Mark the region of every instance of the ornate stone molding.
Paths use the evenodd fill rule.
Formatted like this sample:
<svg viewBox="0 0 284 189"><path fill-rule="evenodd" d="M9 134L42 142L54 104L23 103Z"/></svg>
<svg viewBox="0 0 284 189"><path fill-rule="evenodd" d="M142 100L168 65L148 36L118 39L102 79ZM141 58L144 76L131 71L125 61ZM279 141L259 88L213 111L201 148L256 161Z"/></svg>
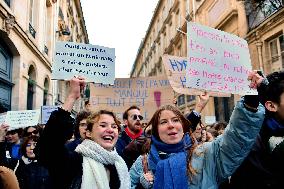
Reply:
<svg viewBox="0 0 284 189"><path fill-rule="evenodd" d="M14 27L15 23L15 17L11 15L8 16L8 17L4 19L3 30L8 34L10 34L10 30Z"/></svg>

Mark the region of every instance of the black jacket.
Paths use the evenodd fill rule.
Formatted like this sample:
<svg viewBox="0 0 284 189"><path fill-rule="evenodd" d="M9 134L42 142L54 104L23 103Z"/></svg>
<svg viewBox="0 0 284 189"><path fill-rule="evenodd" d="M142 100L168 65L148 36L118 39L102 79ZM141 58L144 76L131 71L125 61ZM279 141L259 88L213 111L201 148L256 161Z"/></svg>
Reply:
<svg viewBox="0 0 284 189"><path fill-rule="evenodd" d="M267 119L266 119L251 151L248 156L241 165L232 176L230 180L229 189L249 189L253 188L264 189L274 189L283 188L283 182L284 154L283 152L284 142L280 143L275 150L271 151L269 147L269 139L274 136L271 130L267 124ZM283 132L278 132L282 134L283 137Z"/></svg>
<svg viewBox="0 0 284 189"><path fill-rule="evenodd" d="M36 147L36 151L38 151L39 159L42 164L48 169L52 183L55 189L69 189L80 188L83 171L82 166L83 159L81 155L73 151L68 150L65 145L66 141L71 138L73 133L74 121L69 112L63 110L59 108L57 111L52 112L52 113L41 136L39 141Z"/></svg>

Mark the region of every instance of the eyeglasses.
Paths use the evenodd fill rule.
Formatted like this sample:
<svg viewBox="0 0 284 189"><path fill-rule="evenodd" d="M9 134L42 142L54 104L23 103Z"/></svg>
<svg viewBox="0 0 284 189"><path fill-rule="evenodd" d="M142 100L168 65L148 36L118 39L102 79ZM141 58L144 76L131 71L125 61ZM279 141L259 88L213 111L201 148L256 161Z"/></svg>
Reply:
<svg viewBox="0 0 284 189"><path fill-rule="evenodd" d="M35 135L37 135L39 133L38 130L35 130L31 132L27 132L28 136Z"/></svg>
<svg viewBox="0 0 284 189"><path fill-rule="evenodd" d="M143 116L141 115L134 114L130 116L132 117L131 118L134 120L137 120L139 117L139 120L143 120Z"/></svg>

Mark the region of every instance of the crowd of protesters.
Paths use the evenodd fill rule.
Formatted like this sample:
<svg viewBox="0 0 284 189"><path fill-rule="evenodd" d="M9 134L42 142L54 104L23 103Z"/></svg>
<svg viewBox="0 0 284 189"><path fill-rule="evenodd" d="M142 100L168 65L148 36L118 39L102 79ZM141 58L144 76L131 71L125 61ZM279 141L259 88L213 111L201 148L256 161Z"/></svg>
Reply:
<svg viewBox="0 0 284 189"><path fill-rule="evenodd" d="M1 124L0 129L0 188L13 189L109 189L138 189L142 188L167 189L209 188L234 189L259 188L268 189L283 188L281 178L284 165L284 72L275 72L265 77L254 71L249 74L250 87L258 90L258 95L246 95L237 102L229 122L219 122L209 125L204 125L201 121L201 113L209 100L210 94L206 92L200 95L194 110L184 114L173 104L159 107L147 124L143 120L139 106L133 106L127 107L123 115L123 122L119 121L114 112L103 110L95 112L90 111L90 102L86 101L84 110L78 113L75 121L71 116L71 111L76 101L80 98L82 89L86 85L83 77L75 77L70 80L70 91L62 107L52 113L45 126L39 125L10 130L9 125Z"/></svg>

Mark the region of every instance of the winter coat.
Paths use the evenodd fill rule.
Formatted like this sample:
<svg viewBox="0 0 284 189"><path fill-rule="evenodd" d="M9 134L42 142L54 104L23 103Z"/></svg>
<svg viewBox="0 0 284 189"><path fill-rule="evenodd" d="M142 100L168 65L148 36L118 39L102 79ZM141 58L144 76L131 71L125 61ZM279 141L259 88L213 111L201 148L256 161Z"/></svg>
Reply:
<svg viewBox="0 0 284 189"><path fill-rule="evenodd" d="M50 181L49 176L47 169L42 166L37 162L32 162L26 165L22 159L20 161L19 159L19 164L17 168L15 173L18 179L19 184L21 189L52 189Z"/></svg>
<svg viewBox="0 0 284 189"><path fill-rule="evenodd" d="M266 189L283 188L284 152L284 140L276 146L272 152L269 146L272 137L282 137L282 141L284 135L283 130L277 133L278 136L273 136L272 132L269 128L267 118L264 122L261 130L250 153L241 165L232 176L230 180L230 185L226 188L235 189L248 189L253 188Z"/></svg>
<svg viewBox="0 0 284 189"><path fill-rule="evenodd" d="M201 144L194 150L191 163L194 170L196 170L196 175L193 176L192 180L188 179L190 189L217 189L220 183L229 177L241 163L248 154L262 125L264 117L264 107L261 105L258 106L258 111L255 113L247 110L243 104L243 99L237 103L232 115L229 123L223 135L217 137L214 141ZM130 170L131 184L131 188L135 188L140 182L146 188L151 188L152 185L147 182L143 176L142 156L140 156L133 165Z"/></svg>

